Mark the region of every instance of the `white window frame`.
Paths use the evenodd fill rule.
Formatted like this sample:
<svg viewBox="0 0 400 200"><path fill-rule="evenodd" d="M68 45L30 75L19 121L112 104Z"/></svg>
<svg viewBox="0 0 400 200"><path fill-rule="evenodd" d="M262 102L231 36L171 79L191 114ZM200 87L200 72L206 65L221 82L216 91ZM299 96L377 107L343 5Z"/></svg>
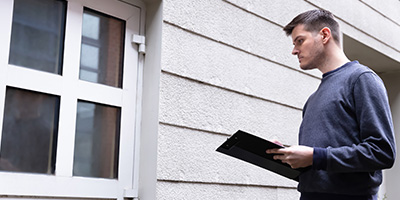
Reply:
<svg viewBox="0 0 400 200"><path fill-rule="evenodd" d="M91 198L110 199L124 199L124 197L137 197L138 187L139 150L142 95L143 55L138 52L138 46L132 43L132 35L144 35L145 8L143 3L138 0L130 0L126 2L119 0L68 0L65 34L62 76L8 64L13 8L13 0L1 0L0 5L0 26L3 30L0 34L0 90L0 135L2 130L5 95L7 86L25 89L60 96L60 102L58 137L55 175L19 173L0 171L0 195L46 197ZM121 119L118 179L111 179L80 177L73 177L73 165L77 101L82 100L114 106L121 107ZM80 80L79 75L82 22L83 11L85 7L122 19L126 21L126 28L124 54L123 88L116 88Z"/></svg>

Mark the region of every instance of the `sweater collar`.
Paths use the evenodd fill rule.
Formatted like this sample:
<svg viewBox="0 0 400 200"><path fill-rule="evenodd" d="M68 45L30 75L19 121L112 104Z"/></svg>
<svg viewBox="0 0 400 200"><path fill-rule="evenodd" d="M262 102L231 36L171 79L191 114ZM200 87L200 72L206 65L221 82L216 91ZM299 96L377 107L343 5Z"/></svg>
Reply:
<svg viewBox="0 0 400 200"><path fill-rule="evenodd" d="M348 66L359 63L357 60L353 60L355 61L348 62L343 65L340 67L334 70L327 72L322 75L322 78L324 78L331 75L335 74L339 71L347 67Z"/></svg>

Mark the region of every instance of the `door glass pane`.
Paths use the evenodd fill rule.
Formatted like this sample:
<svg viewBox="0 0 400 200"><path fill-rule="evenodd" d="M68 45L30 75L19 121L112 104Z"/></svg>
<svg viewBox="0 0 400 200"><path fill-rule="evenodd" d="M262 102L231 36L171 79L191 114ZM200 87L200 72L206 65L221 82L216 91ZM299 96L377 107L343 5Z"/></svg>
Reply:
<svg viewBox="0 0 400 200"><path fill-rule="evenodd" d="M9 171L54 174L58 126L59 97L25 90L8 87L6 93L4 117L1 142L0 161L0 170Z"/></svg>
<svg viewBox="0 0 400 200"><path fill-rule="evenodd" d="M86 8L83 15L82 36L81 52L80 71L80 79L83 80L121 88L122 87L123 59L125 25L125 21L97 12Z"/></svg>
<svg viewBox="0 0 400 200"><path fill-rule="evenodd" d="M109 178L117 178L118 170L119 141L120 127L120 108L119 108L82 101L78 101L77 112L74 160L74 165L73 174L76 176L94 177Z"/></svg>
<svg viewBox="0 0 400 200"><path fill-rule="evenodd" d="M14 0L14 9L12 26L12 30L10 50L9 63L15 65L43 71L57 74L61 74L63 50L65 21L67 2L59 0Z"/></svg>

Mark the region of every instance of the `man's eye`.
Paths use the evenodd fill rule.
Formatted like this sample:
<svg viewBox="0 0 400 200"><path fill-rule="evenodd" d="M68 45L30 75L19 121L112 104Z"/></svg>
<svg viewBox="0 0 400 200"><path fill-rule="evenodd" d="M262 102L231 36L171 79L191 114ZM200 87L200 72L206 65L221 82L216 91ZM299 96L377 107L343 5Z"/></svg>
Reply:
<svg viewBox="0 0 400 200"><path fill-rule="evenodd" d="M299 39L297 42L298 44L302 44L304 40L303 39Z"/></svg>

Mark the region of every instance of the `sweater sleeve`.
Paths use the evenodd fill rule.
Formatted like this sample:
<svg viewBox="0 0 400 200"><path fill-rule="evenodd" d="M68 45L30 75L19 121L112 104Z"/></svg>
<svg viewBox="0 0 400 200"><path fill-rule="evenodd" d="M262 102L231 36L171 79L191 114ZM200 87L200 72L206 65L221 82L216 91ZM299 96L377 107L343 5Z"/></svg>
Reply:
<svg viewBox="0 0 400 200"><path fill-rule="evenodd" d="M359 137L360 143L342 147L332 148L328 147L326 150L326 170L332 172L368 172L393 167L395 155L395 143L392 120L391 114L386 91L382 81L375 73L368 72L360 75L354 85L353 92L355 116L359 125ZM317 168L324 169L325 165L321 165Z"/></svg>

